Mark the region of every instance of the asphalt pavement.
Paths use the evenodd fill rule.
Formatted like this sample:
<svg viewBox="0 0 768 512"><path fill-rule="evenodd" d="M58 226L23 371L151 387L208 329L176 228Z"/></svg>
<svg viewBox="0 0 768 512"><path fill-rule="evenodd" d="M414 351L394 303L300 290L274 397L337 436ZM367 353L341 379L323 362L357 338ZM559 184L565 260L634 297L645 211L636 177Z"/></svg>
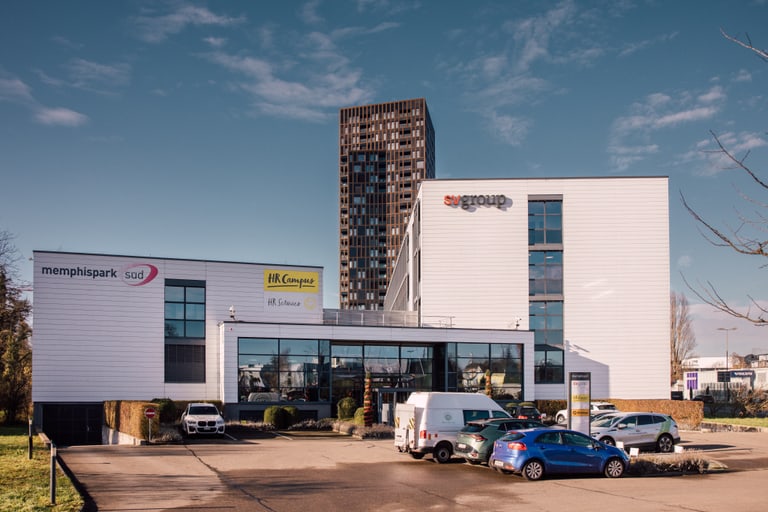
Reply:
<svg viewBox="0 0 768 512"><path fill-rule="evenodd" d="M708 474L668 475L649 477L626 476L618 480L599 477L554 477L530 483L517 476L499 474L483 466L472 466L457 459L447 464L437 464L428 456L419 461L394 449L392 440L361 440L338 433L234 434L232 438L187 440L184 444L129 446L76 446L59 449L59 456L88 499L85 511L307 511L362 510L396 512L410 510L508 510L529 505L539 511L592 511L598 509L633 511L763 511L768 495L768 432L681 432L684 449L725 465L725 471Z"/></svg>

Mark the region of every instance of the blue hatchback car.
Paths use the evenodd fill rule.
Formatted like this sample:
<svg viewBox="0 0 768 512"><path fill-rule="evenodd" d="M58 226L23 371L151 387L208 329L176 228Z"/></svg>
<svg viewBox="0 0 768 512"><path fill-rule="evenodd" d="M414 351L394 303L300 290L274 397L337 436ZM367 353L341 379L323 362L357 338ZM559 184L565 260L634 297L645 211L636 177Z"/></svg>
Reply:
<svg viewBox="0 0 768 512"><path fill-rule="evenodd" d="M629 457L623 450L605 444L573 430L557 429L531 429L511 432L495 441L492 455L489 460L489 467L505 473L518 473L528 480L538 480L548 474L602 474L610 478L617 478L623 475L629 464Z"/></svg>

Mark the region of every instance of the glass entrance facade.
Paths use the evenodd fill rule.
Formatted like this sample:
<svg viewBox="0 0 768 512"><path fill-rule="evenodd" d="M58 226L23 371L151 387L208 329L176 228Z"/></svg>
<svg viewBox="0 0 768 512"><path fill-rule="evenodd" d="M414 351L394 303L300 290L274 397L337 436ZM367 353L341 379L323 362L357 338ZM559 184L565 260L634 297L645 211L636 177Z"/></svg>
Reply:
<svg viewBox="0 0 768 512"><path fill-rule="evenodd" d="M366 372L370 373L373 389L401 389L411 391L486 391L487 378L495 398L504 399L522 396L522 346L517 344L459 343L418 344L339 341L312 339L238 338L238 379L239 399L240 403L319 402L330 403L335 414L335 406L342 398L351 397L362 407Z"/></svg>

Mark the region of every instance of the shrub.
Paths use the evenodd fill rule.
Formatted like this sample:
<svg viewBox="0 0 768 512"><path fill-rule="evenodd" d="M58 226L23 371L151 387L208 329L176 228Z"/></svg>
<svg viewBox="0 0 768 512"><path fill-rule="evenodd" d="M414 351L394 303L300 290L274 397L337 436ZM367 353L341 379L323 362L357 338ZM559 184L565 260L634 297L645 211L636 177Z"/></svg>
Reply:
<svg viewBox="0 0 768 512"><path fill-rule="evenodd" d="M294 406L282 406L286 414L287 426L290 426L300 422L300 416L298 408Z"/></svg>
<svg viewBox="0 0 768 512"><path fill-rule="evenodd" d="M169 398L155 398L150 400L157 405L158 414L160 423L175 423L179 420L181 413L177 408L175 402Z"/></svg>
<svg viewBox="0 0 768 512"><path fill-rule="evenodd" d="M365 424L365 409L362 407L360 407L355 410L354 417L354 424L364 426Z"/></svg>
<svg viewBox="0 0 768 512"><path fill-rule="evenodd" d="M337 419L350 419L354 417L355 412L357 405L353 397L347 397L340 399L337 405Z"/></svg>
<svg viewBox="0 0 768 512"><path fill-rule="evenodd" d="M272 425L277 429L284 429L288 427L289 418L288 413L282 406L268 406L264 412L264 423Z"/></svg>

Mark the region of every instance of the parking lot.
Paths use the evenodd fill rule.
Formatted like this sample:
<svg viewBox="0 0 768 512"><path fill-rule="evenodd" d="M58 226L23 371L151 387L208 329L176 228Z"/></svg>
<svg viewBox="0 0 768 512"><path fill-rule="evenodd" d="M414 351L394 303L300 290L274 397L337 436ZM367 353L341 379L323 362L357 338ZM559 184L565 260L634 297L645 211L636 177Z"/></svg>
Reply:
<svg viewBox="0 0 768 512"><path fill-rule="evenodd" d="M626 476L618 480L598 477L576 478L552 478L530 483L519 477L499 474L483 466L474 466L457 461L439 465L427 457L419 461L394 450L392 440L361 440L333 433L254 434L244 435L233 430L233 438L195 439L182 444L146 446L80 446L61 449L60 456L93 501L88 510L213 510L252 511L363 510L396 512L410 510L507 510L528 505L542 511L610 509L640 511L682 511L762 510L768 495L768 434L732 432L683 432L682 446L724 463L728 471L704 475Z"/></svg>

